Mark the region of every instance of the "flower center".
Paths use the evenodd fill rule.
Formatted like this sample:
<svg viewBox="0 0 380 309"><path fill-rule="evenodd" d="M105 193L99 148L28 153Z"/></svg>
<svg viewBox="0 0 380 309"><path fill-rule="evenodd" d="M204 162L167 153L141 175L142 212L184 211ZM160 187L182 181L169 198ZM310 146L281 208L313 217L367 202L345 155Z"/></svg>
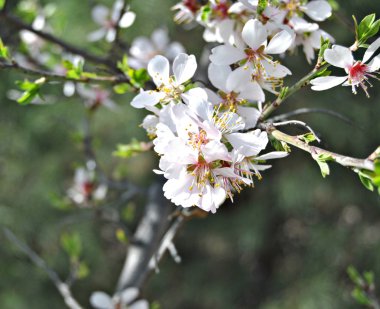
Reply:
<svg viewBox="0 0 380 309"><path fill-rule="evenodd" d="M198 0L185 0L183 3L183 5L187 7L188 9L194 13L198 12L197 11L200 7L197 1Z"/></svg>
<svg viewBox="0 0 380 309"><path fill-rule="evenodd" d="M364 64L359 61L349 68L349 75L352 82L359 82L364 78L366 73L367 73L368 68L367 65Z"/></svg>
<svg viewBox="0 0 380 309"><path fill-rule="evenodd" d="M198 149L203 145L207 144L209 141L207 137L207 134L205 130L201 129L198 133L193 133L189 132L189 146L190 144L193 148Z"/></svg>
<svg viewBox="0 0 380 309"><path fill-rule="evenodd" d="M225 3L218 3L214 9L215 14L219 17L223 19L227 18L228 16L228 12L229 6Z"/></svg>

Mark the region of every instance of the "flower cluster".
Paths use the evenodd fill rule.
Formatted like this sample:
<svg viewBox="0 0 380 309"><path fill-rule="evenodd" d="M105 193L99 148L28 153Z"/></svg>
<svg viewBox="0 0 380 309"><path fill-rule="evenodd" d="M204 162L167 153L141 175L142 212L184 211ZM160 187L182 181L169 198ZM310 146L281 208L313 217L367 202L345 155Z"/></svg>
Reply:
<svg viewBox="0 0 380 309"><path fill-rule="evenodd" d="M159 168L156 172L164 175L167 181L163 188L167 198L177 205L184 207L197 206L206 211L215 212L228 196L232 200L235 192L240 192L244 186L252 186L254 176L261 177L260 172L271 166L260 164L267 160L287 156L286 152L276 152L260 155L261 151L267 147L268 141L267 133L255 128L260 114L259 110L251 102L260 100L255 90L261 86L250 88L241 84L235 77L236 73L227 66L210 65L210 77L216 87L221 88L217 95L209 89L197 87L189 82L196 72L197 64L194 56L181 53L174 60L171 74L169 60L162 56L156 56L148 63L148 71L156 86L156 90L141 91L130 104L136 108L145 108L153 113L145 118L142 125L153 140L155 150L160 156Z"/></svg>
<svg viewBox="0 0 380 309"><path fill-rule="evenodd" d="M286 30L294 35L290 48L292 50L301 45L309 63L315 58L314 51L320 47L321 37L332 41L333 39L329 34L319 28L318 22L324 21L331 16L332 9L327 0L278 0L275 4L270 1L268 6L259 14L258 9L258 0L241 0L237 1L225 0L211 0L203 5L197 0L183 0L172 8L177 11L174 19L179 23L187 23L195 21L205 27L204 36L205 41L210 42L215 42L239 46L243 43L241 35L244 25L250 20L254 19L264 24L268 32L272 36L281 31ZM305 15L312 21L304 19Z"/></svg>

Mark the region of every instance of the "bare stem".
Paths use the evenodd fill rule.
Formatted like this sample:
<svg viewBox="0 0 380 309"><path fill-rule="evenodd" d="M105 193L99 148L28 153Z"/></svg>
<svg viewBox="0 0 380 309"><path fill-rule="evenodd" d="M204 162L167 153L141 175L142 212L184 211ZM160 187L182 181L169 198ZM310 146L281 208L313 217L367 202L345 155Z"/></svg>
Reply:
<svg viewBox="0 0 380 309"><path fill-rule="evenodd" d="M18 63L14 62L8 63L0 61L0 69L5 69L14 70L22 73L26 75L44 77L48 80L53 81L71 81L79 83L108 83L112 84L129 83L129 79L125 76L121 75L117 76L100 76L73 78L66 76L43 70L32 69L20 66Z"/></svg>
<svg viewBox="0 0 380 309"><path fill-rule="evenodd" d="M288 89L286 93L282 96L279 95L276 100L275 100L271 103L265 107L260 118L261 122L262 121L266 119L288 98L296 92L298 91L302 88L309 84L309 81L314 78L317 74L321 72L330 66L331 65L327 63L317 68L313 69L310 73L305 76L295 84Z"/></svg>
<svg viewBox="0 0 380 309"><path fill-rule="evenodd" d="M268 132L270 134L276 139L284 142L298 148L303 150L313 155L323 155L321 154L327 155L332 158L333 161L341 165L346 167L363 169L373 171L375 170L374 162L369 159L360 159L346 156L336 153L314 146L310 145L305 142L301 140L296 136L292 136L275 129L269 129Z"/></svg>
<svg viewBox="0 0 380 309"><path fill-rule="evenodd" d="M55 285L57 289L63 298L65 303L69 309L84 309L76 300L73 296L71 291L68 285L61 280L56 272L50 268L42 258L28 246L20 240L19 240L15 234L8 229L4 227L4 232L9 241L15 244L22 252L28 256L35 265L43 269L47 274L51 280Z"/></svg>

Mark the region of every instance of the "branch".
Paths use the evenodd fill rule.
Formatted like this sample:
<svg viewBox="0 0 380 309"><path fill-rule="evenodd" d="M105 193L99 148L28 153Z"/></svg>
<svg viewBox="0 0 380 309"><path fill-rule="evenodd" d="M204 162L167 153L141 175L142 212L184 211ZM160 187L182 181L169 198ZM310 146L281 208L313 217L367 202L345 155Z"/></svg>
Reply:
<svg viewBox="0 0 380 309"><path fill-rule="evenodd" d="M134 287L141 288L145 281L147 276L146 270L148 267L149 262L156 251L161 239L163 232L168 224L168 218L170 207L170 205L162 194L161 183L157 183L151 187L148 193L149 200L145 210L145 212L137 227L133 240L128 249L124 265L119 278L116 290L116 294L130 287Z"/></svg>
<svg viewBox="0 0 380 309"><path fill-rule="evenodd" d="M115 39L112 45L110 52L110 56L112 56L112 52L117 48L120 46L120 39L121 29L119 24L123 15L127 12L127 8L129 4L129 1L127 0L123 0L122 7L122 8L118 17L117 18L115 29L116 32Z"/></svg>
<svg viewBox="0 0 380 309"><path fill-rule="evenodd" d="M49 267L43 259L29 247L24 243L16 237L16 235L6 228L4 228L4 232L9 241L13 243L24 253L28 256L35 265L43 269L48 275L51 280L55 285L57 289L63 298L67 306L71 309L82 309L82 308L73 296L70 289L68 285L63 282L59 277L57 273Z"/></svg>
<svg viewBox="0 0 380 309"><path fill-rule="evenodd" d="M87 77L87 76L79 78L73 78L47 71L34 69L30 69L22 66L15 62L7 63L0 61L0 69L4 69L15 70L27 75L42 77L44 77L48 80L53 81L71 81L79 83L107 83L116 84L125 83L129 83L129 79L125 75L115 76L101 76Z"/></svg>
<svg viewBox="0 0 380 309"><path fill-rule="evenodd" d="M373 171L375 170L374 162L369 159L359 159L346 156L336 153L314 146L312 146L301 140L296 136L292 136L272 128L267 129L268 133L278 140L286 143L303 150L313 155L323 155L321 154L327 155L332 158L333 161L341 165L346 167L363 169Z"/></svg>
<svg viewBox="0 0 380 309"><path fill-rule="evenodd" d="M293 111L286 113L278 115L269 119L268 120L268 121L273 122L275 122L287 120L291 117L305 114L314 113L323 113L339 119L351 125L356 125L351 119L339 113L332 110L320 108L300 108Z"/></svg>
<svg viewBox="0 0 380 309"><path fill-rule="evenodd" d="M317 68L319 69L314 69L295 84L289 88L283 96L279 95L276 100L275 100L271 103L265 107L260 118L261 122L262 121L266 119L288 98L296 92L302 88L308 85L310 80L314 78L317 74L321 72L330 66L331 65L327 63Z"/></svg>
<svg viewBox="0 0 380 309"><path fill-rule="evenodd" d="M114 62L110 59L95 55L73 45L67 42L62 40L51 34L41 31L34 29L32 26L25 23L18 18L12 15L8 14L4 11L0 11L0 17L2 17L8 22L13 25L17 28L27 30L48 41L57 45L61 47L65 50L71 53L81 56L87 60L96 64L102 64L106 66L115 72L119 72Z"/></svg>

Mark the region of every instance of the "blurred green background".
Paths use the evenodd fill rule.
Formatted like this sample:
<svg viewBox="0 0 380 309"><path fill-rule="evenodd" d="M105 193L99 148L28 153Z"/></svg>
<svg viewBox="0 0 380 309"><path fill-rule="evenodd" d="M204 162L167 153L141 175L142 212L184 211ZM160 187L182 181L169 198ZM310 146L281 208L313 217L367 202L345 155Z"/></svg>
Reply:
<svg viewBox="0 0 380 309"><path fill-rule="evenodd" d="M183 262L179 266L167 257L160 266L160 273L152 277L143 294L148 300L157 300L163 309L224 309L239 308L282 309L359 308L350 295L353 286L346 276L346 268L353 263L360 271L373 270L380 279L380 201L377 195L366 190L353 172L339 166L331 165L331 175L323 180L317 165L307 154L294 149L288 158L275 162L272 169L264 173L263 181L257 181L255 189L247 189L231 203L226 202L217 214L187 223L175 241ZM83 258L89 266L90 275L74 284L74 293L80 302L87 305L90 293L95 290L102 290L112 293L124 258L125 246L116 239L115 235L118 225L98 218L92 209L75 209L63 211L52 205L52 196L63 196L71 183L75 166L85 162L78 138L82 134L85 109L79 97L67 99L61 96L56 104L49 106L20 106L6 97L7 90L15 88L14 81L23 76L7 72L0 72L0 225L9 227L35 250L64 278L68 274L69 262L59 243L61 232L76 231L80 233L83 244ZM321 136L324 148L358 157L367 157L380 143L380 106L379 83L374 81L370 100L361 92L355 96L346 88L338 87L328 92L313 92L309 89L302 90L284 105L282 112L301 107L322 107L337 111L353 119L356 125L349 125L327 115L310 115L297 118L308 122ZM151 171L157 164L157 158L152 154L145 154L133 159L124 161L111 156L118 143L127 143L134 137L146 140L143 130L139 127L145 112L130 108L130 95L116 96L112 98L119 103L118 113L101 108L96 114L93 125L96 149L104 169L110 173L117 170L115 176L126 175L141 184L148 185L155 177ZM40 308L65 308L60 296L43 271L37 268L0 234L0 308L9 309ZM200 27L189 31L173 24L170 8L177 1L134 0L131 7L138 15L135 25L122 34L129 42L138 35L149 35L156 27L167 26L172 38L183 43L189 53L201 54L203 46ZM50 21L58 36L84 47L86 33L97 28L90 18L90 7L95 1L47 0L40 3L54 3L57 9ZM380 2L371 0L340 0L339 17L322 24L322 28L332 34L340 45L352 45L353 33L345 24L353 25L350 17L353 13L360 19L369 13L380 12ZM307 73L310 69L302 55L289 57L285 63L294 73L288 84ZM105 44L86 47L98 53ZM49 90L59 96L61 89L58 84ZM138 212L144 205L138 199L135 203ZM100 1L111 6L111 1Z"/></svg>

